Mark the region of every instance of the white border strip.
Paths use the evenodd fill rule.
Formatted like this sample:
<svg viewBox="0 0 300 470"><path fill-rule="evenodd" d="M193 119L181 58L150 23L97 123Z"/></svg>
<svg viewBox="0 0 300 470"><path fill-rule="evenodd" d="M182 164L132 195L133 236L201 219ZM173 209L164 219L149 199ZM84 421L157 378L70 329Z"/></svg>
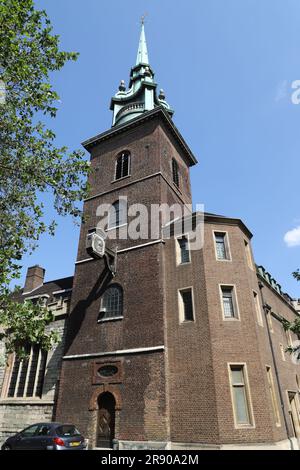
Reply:
<svg viewBox="0 0 300 470"><path fill-rule="evenodd" d="M146 348L140 348L123 350L119 350L106 352L90 354L84 354L65 356L64 355L63 360L91 358L94 357L100 357L114 355L138 354L140 353L149 352L161 351L165 350L165 346L161 344L161 346L150 347Z"/></svg>

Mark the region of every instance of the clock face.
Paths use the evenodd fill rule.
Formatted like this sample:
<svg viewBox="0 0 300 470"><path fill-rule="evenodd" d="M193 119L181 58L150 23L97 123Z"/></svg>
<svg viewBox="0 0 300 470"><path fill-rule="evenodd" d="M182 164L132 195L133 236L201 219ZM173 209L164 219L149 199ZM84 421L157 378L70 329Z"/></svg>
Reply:
<svg viewBox="0 0 300 470"><path fill-rule="evenodd" d="M94 244L93 242L94 248L94 249L96 252L98 254L102 256L104 255L105 251L105 243L104 239L97 234L95 234L94 239Z"/></svg>

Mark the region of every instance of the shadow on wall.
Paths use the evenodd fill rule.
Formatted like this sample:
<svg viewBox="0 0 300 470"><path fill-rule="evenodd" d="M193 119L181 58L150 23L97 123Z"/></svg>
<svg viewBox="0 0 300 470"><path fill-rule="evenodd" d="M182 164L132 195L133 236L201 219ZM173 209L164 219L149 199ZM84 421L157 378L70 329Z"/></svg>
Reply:
<svg viewBox="0 0 300 470"><path fill-rule="evenodd" d="M85 316L86 311L91 304L93 302L102 296L107 286L112 279L112 275L107 269L103 269L98 278L94 286L90 292L87 298L79 301L70 313L70 316L67 322L67 328L65 346L64 351L64 355L68 351L77 335L80 329Z"/></svg>
<svg viewBox="0 0 300 470"><path fill-rule="evenodd" d="M61 337L61 341L56 345L53 351L50 359L47 365L46 374L45 372L43 387L43 397L44 397L52 392L55 394L61 368L62 357L63 355L66 336L67 330L67 319L64 323L63 329ZM53 396L51 396L50 399L53 399Z"/></svg>

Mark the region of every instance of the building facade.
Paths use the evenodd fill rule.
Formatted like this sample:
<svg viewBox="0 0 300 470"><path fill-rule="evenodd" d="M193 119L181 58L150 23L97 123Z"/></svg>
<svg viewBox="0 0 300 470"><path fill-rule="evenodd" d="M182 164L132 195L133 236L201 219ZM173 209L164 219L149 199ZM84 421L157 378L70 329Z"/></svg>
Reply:
<svg viewBox="0 0 300 470"><path fill-rule="evenodd" d="M14 355L8 356L4 362L5 354L4 345L0 343L0 350L2 361L0 369L0 443L4 441L7 437L34 423L52 421L55 410L55 402L58 388L59 374L63 352L67 317L69 312L73 277L44 282L45 270L37 265L28 269L24 287L16 297L16 301L23 302L27 300L35 301L41 299L54 314L54 321L46 327L59 332L60 342L50 351L46 353L36 346L28 347L28 360L19 361Z"/></svg>
<svg viewBox="0 0 300 470"><path fill-rule="evenodd" d="M131 70L128 90L122 80L118 92L111 100L112 128L82 143L90 154L92 170L90 178L91 193L84 203L85 222L81 227L72 291L69 317L53 419L74 423L88 439L91 448L112 447L122 449L254 449L299 448L300 432L300 365L285 351L297 338L284 330L284 320L293 321L299 314L299 304L283 293L277 282L261 267L256 267L251 248L251 233L241 220L208 213L198 214L191 211L190 167L196 164L197 160L172 120L173 110L167 102L163 89L158 94L153 70L150 66L143 24L136 64ZM164 218L163 211L156 213L152 208L175 207L184 215ZM199 224L204 243L195 248L192 237ZM138 238L130 233L136 209L145 214L134 224ZM106 210L108 214L105 226L99 230L99 220ZM98 246L87 243L95 234ZM1 406L5 406L7 392L3 392Z"/></svg>
<svg viewBox="0 0 300 470"><path fill-rule="evenodd" d="M190 167L196 163L196 159L172 121L173 112L162 89L157 97L154 74L149 62L143 25L136 64L131 70L128 91L122 81L117 94L112 98L113 124L111 129L84 142L84 147L90 152L93 171L90 180L92 191L83 208L89 223L82 224L75 273L66 350L63 362L56 418L74 421L90 439L91 447L116 446L120 448L183 448L298 447L299 429L299 367L285 351L292 338L284 331L282 317L292 321L297 314L292 302L262 268L256 269L251 249L251 233L240 220L208 214L204 214L204 246L200 249L189 250L189 233L176 235L175 224L168 224L172 235L165 238L163 229L155 238L142 231L138 240L129 236L130 208L142 203L149 215L148 228L155 222L151 209L156 205L191 207ZM105 260L87 256L86 239L97 225L103 204L113 205L117 212L109 215L106 230L106 244L117 256L117 269L114 277Z"/></svg>

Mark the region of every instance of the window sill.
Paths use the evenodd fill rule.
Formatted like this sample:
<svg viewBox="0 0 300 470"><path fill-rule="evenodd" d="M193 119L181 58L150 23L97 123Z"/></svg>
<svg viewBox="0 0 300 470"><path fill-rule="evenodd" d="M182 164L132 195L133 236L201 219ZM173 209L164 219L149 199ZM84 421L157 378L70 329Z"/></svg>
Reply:
<svg viewBox="0 0 300 470"><path fill-rule="evenodd" d="M181 263L183 262L177 263L177 266L180 266L189 265L193 263L190 261L186 262Z"/></svg>
<svg viewBox="0 0 300 470"><path fill-rule="evenodd" d="M232 259L220 259L216 258L216 261L221 262L232 262Z"/></svg>
<svg viewBox="0 0 300 470"><path fill-rule="evenodd" d="M233 321L240 321L240 318L232 317L234 318L229 318L223 317L224 322L225 321L230 321L228 322Z"/></svg>
<svg viewBox="0 0 300 470"><path fill-rule="evenodd" d="M112 184L116 183L123 180L131 177L131 174L130 174L128 175L127 175L123 177L116 179L112 180L111 183Z"/></svg>
<svg viewBox="0 0 300 470"><path fill-rule="evenodd" d="M117 317L105 318L98 320L97 319L97 323L102 323L106 322L113 321L123 320L124 317L123 316L119 316Z"/></svg>
<svg viewBox="0 0 300 470"><path fill-rule="evenodd" d="M251 424L247 424L243 425L235 425L235 429L237 429L242 430L240 429L246 430L255 429L255 425Z"/></svg>
<svg viewBox="0 0 300 470"><path fill-rule="evenodd" d="M19 398L6 398L0 399L0 406L3 405L25 405L23 404L30 405L53 405L55 401L51 400L45 400L42 398L34 397L30 397L24 398L26 397L21 397Z"/></svg>

